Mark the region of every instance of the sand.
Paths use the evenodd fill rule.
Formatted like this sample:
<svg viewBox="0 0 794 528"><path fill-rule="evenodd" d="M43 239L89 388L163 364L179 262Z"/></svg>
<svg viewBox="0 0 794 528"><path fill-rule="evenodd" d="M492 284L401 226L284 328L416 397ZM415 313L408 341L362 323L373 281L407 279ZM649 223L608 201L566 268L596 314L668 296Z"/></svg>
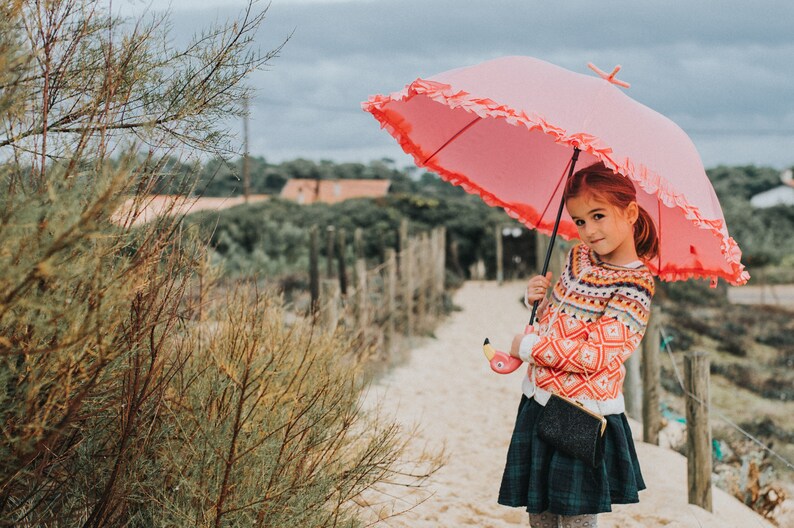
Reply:
<svg viewBox="0 0 794 528"><path fill-rule="evenodd" d="M514 334L520 332L530 315L519 301L524 286L520 283L467 282L456 294L454 303L463 309L454 313L435 331L435 338L421 339L405 363L384 376L370 392L369 401L380 401L382 408L408 427L419 426L417 446L426 445L432 449L444 448L448 457L447 463L418 490L399 488L387 490L394 497L369 495L372 502L383 500L389 507L379 507L382 514L391 508L410 509L407 513L381 521L377 526L416 528L473 526L494 528L529 526L524 510L497 505L496 499L507 448L519 399L523 369L506 376L494 374L489 368L479 346L487 336L499 348L506 348ZM648 489L640 493L640 504L615 507L615 512L599 515L599 527L686 527L723 528L772 527L769 523L739 501L718 489L713 490L714 514L687 503L686 458L673 451L637 441L637 449ZM635 439L642 427L633 423Z"/></svg>

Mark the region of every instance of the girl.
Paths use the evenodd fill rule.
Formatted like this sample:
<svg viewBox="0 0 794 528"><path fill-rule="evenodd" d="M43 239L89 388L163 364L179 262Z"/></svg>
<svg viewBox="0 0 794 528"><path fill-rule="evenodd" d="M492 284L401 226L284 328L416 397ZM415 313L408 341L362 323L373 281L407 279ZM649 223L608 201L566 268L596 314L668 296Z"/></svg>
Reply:
<svg viewBox="0 0 794 528"><path fill-rule="evenodd" d="M528 284L525 300L530 303L541 300L537 331L515 336L510 353L530 364L509 449L498 501L502 505L527 507L531 528L594 528L597 522L596 514L611 511L611 504L638 503L638 491L645 488L627 419L622 391L625 369L622 363L638 348L646 327L654 286L652 275L642 261L656 256L658 244L655 228L648 213L637 204L635 188L631 181L599 163L576 172L567 182L564 194L567 210L577 227L582 242L571 249L563 271L548 300L545 294L550 285L551 275L533 277ZM597 469L557 451L538 437L535 423L552 393L574 398L586 407L606 416L605 453L601 464Z"/></svg>

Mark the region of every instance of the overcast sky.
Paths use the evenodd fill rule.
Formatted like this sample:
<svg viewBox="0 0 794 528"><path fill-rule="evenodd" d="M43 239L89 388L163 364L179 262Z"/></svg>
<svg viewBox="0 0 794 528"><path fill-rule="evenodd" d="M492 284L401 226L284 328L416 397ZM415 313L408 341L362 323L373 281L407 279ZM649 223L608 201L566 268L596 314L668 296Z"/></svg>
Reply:
<svg viewBox="0 0 794 528"><path fill-rule="evenodd" d="M261 49L272 49L294 30L280 57L249 80L257 90L251 114L251 153L275 162L298 157L361 162L388 156L404 166L412 161L358 104L372 94L396 92L414 79L505 55L531 55L581 73L590 73L586 65L590 61L609 72L616 63L624 66L619 77L632 84L627 94L674 120L693 138L706 167L753 163L781 168L794 165L794 1L670 0L640 3L635 0L490 0L486 1L410 0L273 0L258 39ZM234 16L242 2L235 0L171 0L174 32L185 35L213 20ZM151 0L154 10L167 6L166 0Z"/></svg>

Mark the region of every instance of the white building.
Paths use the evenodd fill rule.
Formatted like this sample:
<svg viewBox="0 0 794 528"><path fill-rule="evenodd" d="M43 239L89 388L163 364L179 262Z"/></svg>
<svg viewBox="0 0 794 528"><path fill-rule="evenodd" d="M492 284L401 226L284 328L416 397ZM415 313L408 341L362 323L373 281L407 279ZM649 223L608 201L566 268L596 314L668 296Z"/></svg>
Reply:
<svg viewBox="0 0 794 528"><path fill-rule="evenodd" d="M752 197L750 201L752 206L756 208L766 208L778 205L789 205L794 206L794 181L791 168L781 173L781 179L783 185L758 194Z"/></svg>

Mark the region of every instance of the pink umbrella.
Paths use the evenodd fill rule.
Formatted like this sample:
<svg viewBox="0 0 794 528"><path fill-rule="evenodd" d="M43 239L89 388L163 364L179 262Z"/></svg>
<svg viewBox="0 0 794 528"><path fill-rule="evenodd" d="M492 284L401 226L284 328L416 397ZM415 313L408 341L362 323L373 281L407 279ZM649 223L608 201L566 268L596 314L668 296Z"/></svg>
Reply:
<svg viewBox="0 0 794 528"><path fill-rule="evenodd" d="M550 235L555 229L555 216L562 211L558 232L567 240L577 236L576 227L560 206L564 179L573 169L578 152L581 167L599 161L631 179L638 190L638 202L654 217L660 237L659 255L647 264L654 274L666 281L709 277L714 285L720 276L731 284L744 284L750 278L740 261L741 251L727 230L722 211L696 149L687 135L669 119L628 97L619 86L627 89L628 85L614 78L619 66L609 76L593 67L599 77L575 73L534 58L514 56L440 73L428 79L417 79L400 92L374 96L362 104L414 159L416 164L440 175L443 179L481 197L489 205L502 207L508 214L528 226Z"/></svg>

